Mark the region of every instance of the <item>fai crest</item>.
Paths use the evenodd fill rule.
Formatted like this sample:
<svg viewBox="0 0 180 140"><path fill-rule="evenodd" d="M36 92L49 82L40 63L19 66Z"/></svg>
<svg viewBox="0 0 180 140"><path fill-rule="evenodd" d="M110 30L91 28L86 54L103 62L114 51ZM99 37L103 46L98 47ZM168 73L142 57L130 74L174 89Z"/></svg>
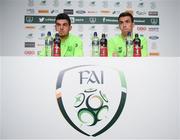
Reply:
<svg viewBox="0 0 180 140"><path fill-rule="evenodd" d="M124 76L123 72L107 67L103 67L91 65L81 65L79 66L75 66L64 70L60 72L57 80L56 89L56 95L59 107L64 117L69 124L75 129L85 135L90 136L97 136L101 134L110 128L116 121L120 115L124 107L126 99L127 92L125 76Z"/></svg>

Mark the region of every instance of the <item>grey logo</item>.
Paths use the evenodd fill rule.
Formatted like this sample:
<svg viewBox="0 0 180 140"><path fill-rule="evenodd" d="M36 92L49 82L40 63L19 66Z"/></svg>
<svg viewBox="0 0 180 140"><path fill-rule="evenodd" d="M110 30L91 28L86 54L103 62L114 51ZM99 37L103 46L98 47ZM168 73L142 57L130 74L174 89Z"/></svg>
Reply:
<svg viewBox="0 0 180 140"><path fill-rule="evenodd" d="M27 16L25 19L27 23L32 23L33 21L33 17Z"/></svg>
<svg viewBox="0 0 180 140"><path fill-rule="evenodd" d="M96 18L94 17L90 17L92 18L89 18L90 23L95 23L96 22Z"/></svg>
<svg viewBox="0 0 180 140"><path fill-rule="evenodd" d="M153 18L149 21L154 25L157 25L158 23L158 19L157 18Z"/></svg>

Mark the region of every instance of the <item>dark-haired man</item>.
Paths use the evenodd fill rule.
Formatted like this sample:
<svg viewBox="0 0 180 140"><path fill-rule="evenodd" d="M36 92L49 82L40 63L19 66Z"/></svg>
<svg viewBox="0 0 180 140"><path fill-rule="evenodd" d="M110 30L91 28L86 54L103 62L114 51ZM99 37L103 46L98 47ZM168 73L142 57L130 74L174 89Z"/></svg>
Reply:
<svg viewBox="0 0 180 140"><path fill-rule="evenodd" d="M72 31L70 30L72 29L70 17L66 14L65 13L61 13L57 15L55 21L55 28L57 32L58 32L60 36L61 42L60 47L61 45L61 56L69 57L74 56L78 56L76 57L83 56L83 44L81 39L80 38L80 37L74 35L68 32ZM45 46L41 52L40 51L40 56L44 56L48 55L46 53ZM51 54L52 53L49 53L49 57Z"/></svg>
<svg viewBox="0 0 180 140"><path fill-rule="evenodd" d="M130 32L132 40L134 39L135 35L133 33L134 22L134 18L131 13L127 12L124 12L120 14L118 18L119 27L121 32L122 33L113 37L108 40L108 56L116 56L123 57L127 56L126 47L126 39L129 32ZM139 37L141 41L141 56L148 56L147 39L145 37L141 36L139 36Z"/></svg>

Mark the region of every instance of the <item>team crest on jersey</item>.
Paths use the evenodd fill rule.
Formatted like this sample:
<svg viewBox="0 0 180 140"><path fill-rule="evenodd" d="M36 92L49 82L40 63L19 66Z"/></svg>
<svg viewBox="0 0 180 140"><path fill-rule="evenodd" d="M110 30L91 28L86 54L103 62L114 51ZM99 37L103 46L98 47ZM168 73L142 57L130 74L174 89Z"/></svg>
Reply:
<svg viewBox="0 0 180 140"><path fill-rule="evenodd" d="M125 77L123 72L109 67L90 65L80 65L65 69L60 72L57 80L56 89L56 95L58 104L61 112L68 123L75 129L81 133L88 136L97 136L103 133L107 130L114 124L121 114L123 110L126 100L127 93L127 89Z"/></svg>

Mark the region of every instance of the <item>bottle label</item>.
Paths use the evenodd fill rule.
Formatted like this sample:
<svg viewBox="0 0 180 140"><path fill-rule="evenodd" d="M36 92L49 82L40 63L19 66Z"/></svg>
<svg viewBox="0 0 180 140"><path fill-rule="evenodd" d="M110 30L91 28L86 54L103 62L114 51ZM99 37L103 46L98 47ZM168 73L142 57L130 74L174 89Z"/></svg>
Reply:
<svg viewBox="0 0 180 140"><path fill-rule="evenodd" d="M140 47L137 45L134 46L134 51L133 56L136 57L141 57L141 47Z"/></svg>
<svg viewBox="0 0 180 140"><path fill-rule="evenodd" d="M100 50L100 56L103 57L107 57L108 56L107 47L101 47Z"/></svg>
<svg viewBox="0 0 180 140"><path fill-rule="evenodd" d="M56 43L54 46L53 52L53 56L61 56L60 49L60 48Z"/></svg>

